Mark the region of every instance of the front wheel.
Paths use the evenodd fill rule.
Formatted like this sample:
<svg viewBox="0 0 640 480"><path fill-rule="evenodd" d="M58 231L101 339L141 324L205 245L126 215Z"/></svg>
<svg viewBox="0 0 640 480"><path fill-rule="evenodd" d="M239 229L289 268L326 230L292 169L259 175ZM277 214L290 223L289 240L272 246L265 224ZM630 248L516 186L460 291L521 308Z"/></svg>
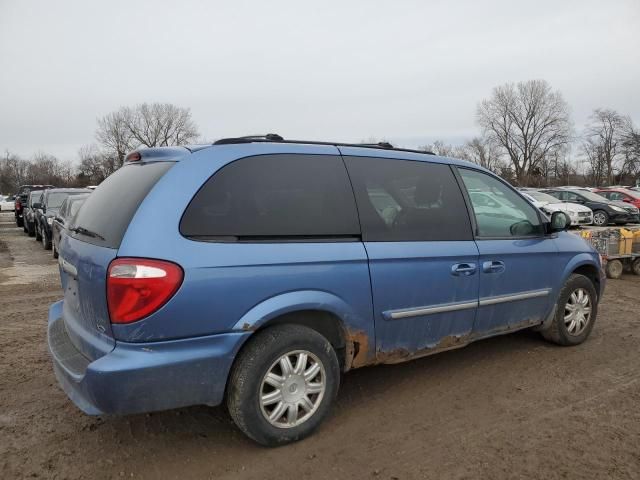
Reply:
<svg viewBox="0 0 640 480"><path fill-rule="evenodd" d="M594 225L599 226L606 226L609 222L609 216L606 211L600 210L596 210L593 215L593 221Z"/></svg>
<svg viewBox="0 0 640 480"><path fill-rule="evenodd" d="M35 237L36 241L41 241L42 239L42 235L41 230L36 222L35 227Z"/></svg>
<svg viewBox="0 0 640 480"><path fill-rule="evenodd" d="M596 320L597 314L598 300L596 290L590 279L583 275L577 274L572 274L567 281L561 291L557 301L555 315L550 325L541 332L544 338L554 343L565 346L569 346L581 344L588 338Z"/></svg>
<svg viewBox="0 0 640 480"><path fill-rule="evenodd" d="M335 352L328 340L316 331L303 326L290 324L274 326L256 334L243 349L234 366L229 380L227 404L231 416L238 427L252 439L265 446L278 446L302 439L311 434L326 417L337 394L340 377L339 363Z"/></svg>
<svg viewBox="0 0 640 480"><path fill-rule="evenodd" d="M51 241L48 237L45 231L42 231L41 233L41 237L42 245L45 250L49 250L52 248Z"/></svg>

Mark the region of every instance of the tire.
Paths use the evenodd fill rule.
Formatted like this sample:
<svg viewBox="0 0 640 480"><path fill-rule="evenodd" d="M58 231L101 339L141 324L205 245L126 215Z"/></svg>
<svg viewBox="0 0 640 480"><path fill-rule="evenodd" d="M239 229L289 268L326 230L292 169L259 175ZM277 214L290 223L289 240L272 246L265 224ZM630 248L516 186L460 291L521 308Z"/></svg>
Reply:
<svg viewBox="0 0 640 480"><path fill-rule="evenodd" d="M27 224L23 219L23 226L22 224L24 233L27 233L28 235L29 231L27 225Z"/></svg>
<svg viewBox="0 0 640 480"><path fill-rule="evenodd" d="M560 292L555 308L556 312L552 322L546 329L541 330L543 337L547 340L562 346L571 346L583 343L591 333L597 317L597 293L593 284L587 277L579 274L572 274L567 281ZM584 314L585 321L581 322L580 317L566 318L569 303L573 306L575 312L578 304L583 308L574 315L585 312L584 306L591 308L588 315ZM578 291L587 297L588 301L580 301L581 297Z"/></svg>
<svg viewBox="0 0 640 480"><path fill-rule="evenodd" d="M52 247L51 241L48 237L46 233L47 232L42 232L41 235L41 241L44 249L46 250L50 250Z"/></svg>
<svg viewBox="0 0 640 480"><path fill-rule="evenodd" d="M634 274L639 275L640 275L640 258L636 258L632 263L631 265L631 269Z"/></svg>
<svg viewBox="0 0 640 480"><path fill-rule="evenodd" d="M36 225L32 226L27 225L27 232L29 237L34 237L35 235L35 226Z"/></svg>
<svg viewBox="0 0 640 480"><path fill-rule="evenodd" d="M16 217L16 227L23 227L23 219Z"/></svg>
<svg viewBox="0 0 640 480"><path fill-rule="evenodd" d="M608 225L609 221L609 216L607 212L603 210L596 210L593 214L593 224L597 226L604 226Z"/></svg>
<svg viewBox="0 0 640 480"><path fill-rule="evenodd" d="M55 242L52 242L52 254L54 259L58 259L59 255L56 247Z"/></svg>
<svg viewBox="0 0 640 480"><path fill-rule="evenodd" d="M339 363L335 351L327 339L314 330L300 325L288 324L268 328L249 339L236 360L229 378L227 394L227 406L230 414L237 426L248 436L264 446L277 446L300 440L313 433L328 414L338 392L340 377ZM267 373L272 373L276 379L286 377L280 395L281 401L276 400L266 405L262 404L261 397L277 394L278 389L266 382ZM320 364L319 371L307 380L296 375L297 363L304 352L308 355L302 368L309 372L315 364ZM288 424L289 409L286 405L287 396L293 397L290 401L295 403L296 425ZM293 368L291 376L287 377L279 360L286 356L290 359L289 366ZM270 414L276 416L275 421L283 421L277 425L266 417ZM301 403L306 397L311 408L303 408ZM324 382L322 393L315 393L315 389ZM304 394L309 387L314 387L314 394ZM278 417L276 411L283 412Z"/></svg>
<svg viewBox="0 0 640 480"><path fill-rule="evenodd" d="M613 260L607 261L605 269L606 276L610 279L618 279L622 276L624 268L623 263L619 260L615 259Z"/></svg>
<svg viewBox="0 0 640 480"><path fill-rule="evenodd" d="M36 224L35 229L35 237L36 241L41 241L42 239L41 229L39 228L38 224Z"/></svg>

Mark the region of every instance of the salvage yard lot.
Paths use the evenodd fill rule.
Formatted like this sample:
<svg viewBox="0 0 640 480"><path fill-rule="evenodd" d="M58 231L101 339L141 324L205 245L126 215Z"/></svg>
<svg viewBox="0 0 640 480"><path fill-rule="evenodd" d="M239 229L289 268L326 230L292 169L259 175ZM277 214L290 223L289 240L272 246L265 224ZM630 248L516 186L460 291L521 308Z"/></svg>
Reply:
<svg viewBox="0 0 640 480"><path fill-rule="evenodd" d="M582 347L561 348L542 341L536 333L524 332L483 341L465 348L400 365L367 368L346 374L333 414L316 435L300 443L276 449L260 448L237 430L222 408L197 407L123 418L86 416L74 407L55 382L46 348L46 320L49 304L61 297L57 267L49 252L15 226L12 212L0 215L0 470L2 478L40 477L49 478L219 478L224 479L313 478L640 478L640 277L625 274L621 280L610 280L592 336Z"/></svg>

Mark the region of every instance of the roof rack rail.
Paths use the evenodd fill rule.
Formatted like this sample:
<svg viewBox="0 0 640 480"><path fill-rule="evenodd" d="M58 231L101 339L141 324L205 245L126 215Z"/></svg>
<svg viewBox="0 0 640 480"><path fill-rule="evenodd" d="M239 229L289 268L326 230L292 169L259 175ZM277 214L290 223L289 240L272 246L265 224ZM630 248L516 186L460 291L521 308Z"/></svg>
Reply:
<svg viewBox="0 0 640 480"><path fill-rule="evenodd" d="M280 135L272 133L262 135L251 135L238 137L226 138L220 139L214 142L213 145L234 144L242 143L263 142L282 142L284 139Z"/></svg>
<svg viewBox="0 0 640 480"><path fill-rule="evenodd" d="M273 133L263 135L253 135L225 138L220 139L214 142L213 145L221 145L238 144L258 142L268 142L294 144L326 145L333 146L358 147L391 150L425 154L431 155L435 155L432 151L410 149L395 147L390 142L364 143L347 143L339 142L317 141L295 140L286 140L280 135Z"/></svg>

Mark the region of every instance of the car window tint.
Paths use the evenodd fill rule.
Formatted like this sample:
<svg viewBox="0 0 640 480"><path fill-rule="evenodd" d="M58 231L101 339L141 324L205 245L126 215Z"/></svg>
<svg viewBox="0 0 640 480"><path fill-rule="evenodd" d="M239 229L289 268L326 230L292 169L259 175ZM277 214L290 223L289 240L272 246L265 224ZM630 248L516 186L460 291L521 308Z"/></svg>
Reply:
<svg viewBox="0 0 640 480"><path fill-rule="evenodd" d="M184 236L206 240L264 240L282 238L301 240L323 237L353 237L361 235L352 188L341 157L328 155L275 154L242 158L227 165L211 177L196 194L185 211L179 228Z"/></svg>
<svg viewBox="0 0 640 480"><path fill-rule="evenodd" d="M472 239L472 232L469 218L461 191L449 166L425 162L367 157L344 157L355 190L357 203L365 241L439 241Z"/></svg>
<svg viewBox="0 0 640 480"><path fill-rule="evenodd" d="M118 248L130 222L142 201L161 177L173 166L174 162L151 162L136 164L126 164L102 182L89 196L75 219L75 225L86 229L100 236L93 237L74 233L73 236L85 242L110 248Z"/></svg>
<svg viewBox="0 0 640 480"><path fill-rule="evenodd" d="M475 214L479 237L514 237L538 235L543 234L543 229L537 213L536 209L513 190L496 178L482 172L461 168L459 171L469 195Z"/></svg>

